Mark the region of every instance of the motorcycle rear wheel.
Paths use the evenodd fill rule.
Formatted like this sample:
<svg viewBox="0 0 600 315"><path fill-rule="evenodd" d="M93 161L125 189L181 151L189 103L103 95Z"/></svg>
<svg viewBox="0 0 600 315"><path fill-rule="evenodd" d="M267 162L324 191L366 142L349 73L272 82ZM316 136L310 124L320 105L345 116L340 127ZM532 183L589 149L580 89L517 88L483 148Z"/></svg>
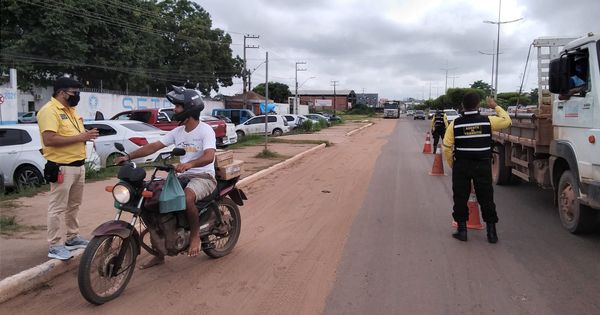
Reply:
<svg viewBox="0 0 600 315"><path fill-rule="evenodd" d="M108 235L94 237L87 246L82 256L78 273L78 282L80 291L82 295L88 302L98 305L103 304L118 297L125 289L133 274L138 253L134 241L131 237L124 239L118 236ZM125 251L123 261L119 270L115 274L114 267L114 263L122 247Z"/></svg>
<svg viewBox="0 0 600 315"><path fill-rule="evenodd" d="M218 202L218 208L225 223L229 229L226 236L209 235L207 238L215 247L203 249L204 253L211 258L220 258L229 254L235 246L239 238L241 226L241 216L237 204L228 198L224 198Z"/></svg>

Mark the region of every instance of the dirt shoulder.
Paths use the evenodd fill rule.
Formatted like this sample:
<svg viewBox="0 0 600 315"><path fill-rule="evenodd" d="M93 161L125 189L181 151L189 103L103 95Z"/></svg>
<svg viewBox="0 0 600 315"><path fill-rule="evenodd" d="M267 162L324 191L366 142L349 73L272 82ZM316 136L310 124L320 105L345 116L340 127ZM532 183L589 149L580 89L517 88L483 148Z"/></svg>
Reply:
<svg viewBox="0 0 600 315"><path fill-rule="evenodd" d="M48 193L44 192L32 197L27 197L0 203L0 214L10 216L16 216L17 222L21 228L14 232L7 232L0 234L0 280L47 261L46 222L48 199ZM82 235L88 236L96 226L114 216L113 200L111 195L103 190L105 186L114 185L115 178L87 183L85 188L84 195L79 217ZM245 161L242 176L243 178L276 164L299 153L303 152L317 145L315 144L289 143L268 143L268 149L278 153L279 157L270 159L256 158L256 154L264 149L264 145L250 146L232 150L236 159ZM280 138L298 140L302 139L325 140L336 143L343 141L345 132L358 128L363 124L349 123L343 125L332 127L315 134L286 136Z"/></svg>
<svg viewBox="0 0 600 315"><path fill-rule="evenodd" d="M0 312L10 314L54 313L83 314L137 313L154 314L166 313L181 314L319 314L323 309L325 300L334 282L337 266L356 212L361 207L377 157L395 125L395 121L383 121L314 154L306 157L249 185L246 190L249 200L241 209L242 227L239 243L231 254L219 260L213 260L202 255L197 258L169 257L164 265L144 271L137 270L124 294L115 300L98 308L90 305L78 294L76 272L72 271L50 282L46 287L16 298L0 305ZM148 255L140 257L143 261Z"/></svg>

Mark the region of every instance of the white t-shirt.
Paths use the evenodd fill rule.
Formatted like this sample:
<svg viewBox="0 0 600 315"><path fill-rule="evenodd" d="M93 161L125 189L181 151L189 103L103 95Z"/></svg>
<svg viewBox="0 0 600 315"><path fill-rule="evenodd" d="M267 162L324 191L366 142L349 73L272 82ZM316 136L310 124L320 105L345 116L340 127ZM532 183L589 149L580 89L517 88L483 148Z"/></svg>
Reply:
<svg viewBox="0 0 600 315"><path fill-rule="evenodd" d="M159 140L163 145L168 146L173 144L178 148L183 148L186 152L186 154L180 157L180 162L185 163L197 159L202 156L205 149L216 149L216 140L215 133L211 126L203 122L199 122L198 126L190 132L185 132L185 126L180 126L170 131ZM214 159L210 164L200 167L191 168L182 174L195 174L208 173L215 177L214 163Z"/></svg>

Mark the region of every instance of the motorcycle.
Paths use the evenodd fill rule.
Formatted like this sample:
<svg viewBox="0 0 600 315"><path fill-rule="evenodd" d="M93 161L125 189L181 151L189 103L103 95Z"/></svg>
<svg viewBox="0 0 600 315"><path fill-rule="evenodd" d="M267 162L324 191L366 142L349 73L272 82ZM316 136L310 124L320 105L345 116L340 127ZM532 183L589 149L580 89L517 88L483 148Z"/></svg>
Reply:
<svg viewBox="0 0 600 315"><path fill-rule="evenodd" d="M129 160L121 164L118 174L119 183L105 188L112 193L117 213L115 219L101 224L92 233L93 237L83 253L78 272L78 284L82 296L91 303L100 305L118 297L125 289L135 270L136 260L142 248L153 255L173 256L187 252L190 238L190 231L185 209L167 213L160 213L157 200L165 180L155 175L160 171L174 172L174 167L166 161L172 157L185 155L185 150L176 148L169 152L161 154L162 165L154 165L154 170L149 180L145 181L146 171ZM242 190L235 187L240 176L227 180L217 180L217 187L210 195L195 204L199 212L201 249L210 258L220 258L230 253L236 245L240 234L241 222L239 208L247 198ZM133 214L130 223L120 219L124 211ZM115 147L127 156L122 144L115 142ZM150 235L150 245L145 242L145 235ZM134 226L138 223L140 232Z"/></svg>

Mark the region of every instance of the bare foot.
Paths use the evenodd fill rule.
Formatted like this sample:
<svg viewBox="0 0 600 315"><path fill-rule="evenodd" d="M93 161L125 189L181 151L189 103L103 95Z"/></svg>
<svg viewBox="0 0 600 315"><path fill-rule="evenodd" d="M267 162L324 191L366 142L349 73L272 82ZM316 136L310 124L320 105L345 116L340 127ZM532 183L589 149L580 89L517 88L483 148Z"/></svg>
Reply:
<svg viewBox="0 0 600 315"><path fill-rule="evenodd" d="M199 237L192 237L190 241L189 249L188 252L188 256L193 257L197 256L199 254L200 250L200 241Z"/></svg>
<svg viewBox="0 0 600 315"><path fill-rule="evenodd" d="M150 268L154 266L163 264L165 261L164 257L154 256L151 259L145 263L141 265L140 265L139 269L145 269Z"/></svg>

